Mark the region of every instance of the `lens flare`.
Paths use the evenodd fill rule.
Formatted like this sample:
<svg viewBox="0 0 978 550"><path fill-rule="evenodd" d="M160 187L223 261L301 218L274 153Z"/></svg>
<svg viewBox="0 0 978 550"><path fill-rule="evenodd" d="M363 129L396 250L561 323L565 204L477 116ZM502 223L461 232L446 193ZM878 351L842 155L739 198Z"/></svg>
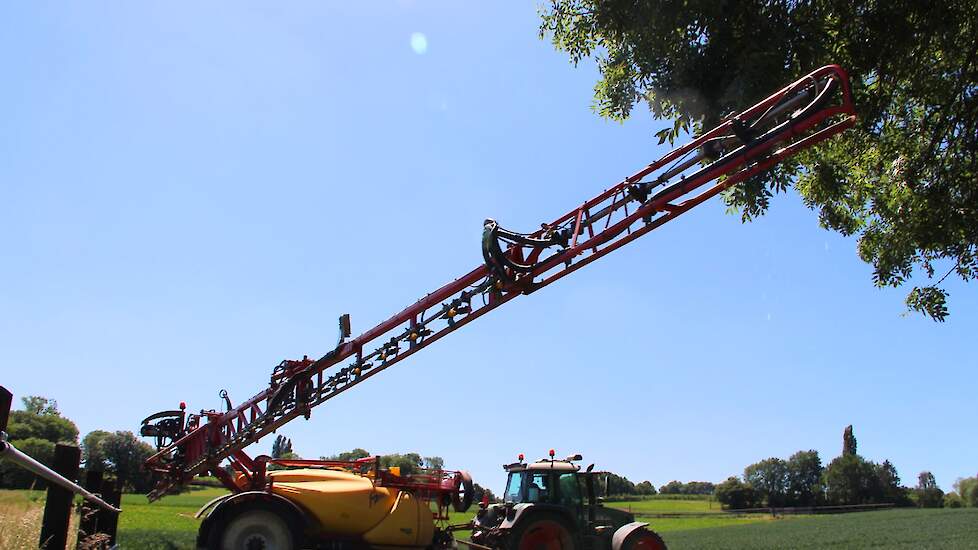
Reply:
<svg viewBox="0 0 978 550"><path fill-rule="evenodd" d="M427 39L425 34L419 32L415 32L411 34L410 40L410 44L412 49L416 54L421 55L426 53L428 46Z"/></svg>

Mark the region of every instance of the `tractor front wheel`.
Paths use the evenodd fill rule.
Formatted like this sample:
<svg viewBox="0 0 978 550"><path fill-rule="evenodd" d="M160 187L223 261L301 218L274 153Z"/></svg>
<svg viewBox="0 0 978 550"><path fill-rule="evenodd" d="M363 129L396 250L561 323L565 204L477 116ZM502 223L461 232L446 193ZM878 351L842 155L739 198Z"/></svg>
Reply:
<svg viewBox="0 0 978 550"><path fill-rule="evenodd" d="M276 513L263 509L252 509L241 513L231 518L226 525L220 538L220 550L289 550L296 547L294 534L287 521Z"/></svg>
<svg viewBox="0 0 978 550"><path fill-rule="evenodd" d="M517 527L511 532L509 550L574 550L574 540L571 527L561 515L540 512L518 523Z"/></svg>

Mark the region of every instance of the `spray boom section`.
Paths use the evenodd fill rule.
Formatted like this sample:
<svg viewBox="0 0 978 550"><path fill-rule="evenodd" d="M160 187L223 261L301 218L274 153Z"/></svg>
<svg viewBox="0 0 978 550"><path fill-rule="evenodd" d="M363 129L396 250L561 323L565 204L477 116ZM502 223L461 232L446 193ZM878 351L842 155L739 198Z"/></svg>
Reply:
<svg viewBox="0 0 978 550"><path fill-rule="evenodd" d="M225 410L185 414L185 407L153 414L144 420L140 434L155 438L158 452L146 461L146 466L158 474L158 483L149 498L156 499L196 477L211 472L233 491L248 490L264 483L263 463L247 456L243 449L299 416L309 418L312 409L410 356L508 301L546 286L659 227L732 186L767 171L793 155L850 128L856 122L848 77L842 68L833 65L818 69L672 151L531 233L520 233L504 229L492 218L483 222L482 247L484 263L351 340L349 315L340 318L340 335L335 349L317 359L284 360L272 370L268 387L234 407L225 391ZM228 462L236 475L222 468Z"/></svg>

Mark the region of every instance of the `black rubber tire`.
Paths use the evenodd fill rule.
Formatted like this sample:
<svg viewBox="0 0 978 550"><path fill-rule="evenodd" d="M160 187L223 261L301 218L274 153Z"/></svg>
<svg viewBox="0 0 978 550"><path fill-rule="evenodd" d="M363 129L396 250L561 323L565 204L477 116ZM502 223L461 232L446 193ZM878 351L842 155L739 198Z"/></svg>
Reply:
<svg viewBox="0 0 978 550"><path fill-rule="evenodd" d="M261 507L248 507L226 518L221 524L218 531L213 533L211 540L216 543L211 547L221 550L290 550L298 547L299 538L289 518L283 516L271 508Z"/></svg>
<svg viewBox="0 0 978 550"><path fill-rule="evenodd" d="M643 528L637 529L628 536L622 546L621 550L668 550L664 541L656 532Z"/></svg>
<svg viewBox="0 0 978 550"><path fill-rule="evenodd" d="M452 505L455 511L460 513L468 510L473 502L473 481L471 475L466 471L460 471L456 477L455 482L455 490L452 496Z"/></svg>
<svg viewBox="0 0 978 550"><path fill-rule="evenodd" d="M542 511L540 512L530 512L530 516L520 519L508 538L507 550L576 550L574 531L572 524L562 515L551 512Z"/></svg>

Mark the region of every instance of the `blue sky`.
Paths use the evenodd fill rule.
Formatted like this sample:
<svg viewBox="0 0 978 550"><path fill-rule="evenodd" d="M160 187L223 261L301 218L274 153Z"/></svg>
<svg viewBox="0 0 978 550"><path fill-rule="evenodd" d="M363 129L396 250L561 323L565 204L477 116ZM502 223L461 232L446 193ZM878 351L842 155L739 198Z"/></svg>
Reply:
<svg viewBox="0 0 978 550"><path fill-rule="evenodd" d="M356 3L113 3L74 5L40 2L8 3L0 20L0 105L5 131L0 134L0 382L16 393L52 396L81 429L137 430L140 418L186 400L192 409L221 407L218 390L226 387L235 403L258 392L280 359L323 354L334 344L336 315L350 312L356 334L480 263L481 220L491 216L511 230L534 229L663 154L651 134L665 126L640 109L625 125L601 120L589 109L596 71L590 62L576 68L538 36L535 3L401 2ZM552 447L638 480L721 480L762 458L816 448L826 463L839 454L844 426L854 424L861 454L873 460L891 459L909 486L928 468L947 491L956 477L975 475L978 447L974 437L978 303L971 288L952 282L952 315L945 325L902 314L904 291L873 288L870 268L855 256L855 240L822 230L794 193L775 199L769 215L745 226L716 199L544 291L521 298L282 429L306 458L362 446L374 453L410 451L442 455L449 467L469 469L483 485L502 490L501 465L522 452L536 458ZM268 439L252 451L267 453Z"/></svg>

